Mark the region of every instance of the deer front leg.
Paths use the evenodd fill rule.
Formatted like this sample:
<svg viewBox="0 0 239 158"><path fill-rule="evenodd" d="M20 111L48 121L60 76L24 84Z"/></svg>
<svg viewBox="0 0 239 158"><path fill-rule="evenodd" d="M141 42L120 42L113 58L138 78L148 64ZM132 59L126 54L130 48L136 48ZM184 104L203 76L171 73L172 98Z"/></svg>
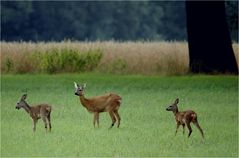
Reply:
<svg viewBox="0 0 239 158"><path fill-rule="evenodd" d="M182 124L183 128L183 136L185 132L185 124Z"/></svg>
<svg viewBox="0 0 239 158"><path fill-rule="evenodd" d="M97 112L94 113L94 117L93 124L95 129L95 124L97 121L98 128L99 126L99 113Z"/></svg>
<svg viewBox="0 0 239 158"><path fill-rule="evenodd" d="M96 112L94 114L94 128L95 126L95 121L97 124L98 129L99 127L99 114L100 113Z"/></svg>
<svg viewBox="0 0 239 158"><path fill-rule="evenodd" d="M36 130L36 127L37 119L33 119L33 132L37 131Z"/></svg>
<svg viewBox="0 0 239 158"><path fill-rule="evenodd" d="M178 129L180 125L181 124L177 122L176 128L175 135L176 136Z"/></svg>
<svg viewBox="0 0 239 158"><path fill-rule="evenodd" d="M97 115L97 125L99 129L99 112Z"/></svg>

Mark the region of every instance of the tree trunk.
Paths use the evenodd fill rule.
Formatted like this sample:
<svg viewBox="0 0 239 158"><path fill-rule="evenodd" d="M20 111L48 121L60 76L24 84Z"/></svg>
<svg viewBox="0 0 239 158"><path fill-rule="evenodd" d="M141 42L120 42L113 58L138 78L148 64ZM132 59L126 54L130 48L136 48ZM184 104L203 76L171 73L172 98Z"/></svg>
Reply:
<svg viewBox="0 0 239 158"><path fill-rule="evenodd" d="M190 64L190 68L193 73L227 73L238 74L238 69L234 53L233 52L229 31L226 20L225 7L224 1L186 1L187 26L188 40L189 50Z"/></svg>

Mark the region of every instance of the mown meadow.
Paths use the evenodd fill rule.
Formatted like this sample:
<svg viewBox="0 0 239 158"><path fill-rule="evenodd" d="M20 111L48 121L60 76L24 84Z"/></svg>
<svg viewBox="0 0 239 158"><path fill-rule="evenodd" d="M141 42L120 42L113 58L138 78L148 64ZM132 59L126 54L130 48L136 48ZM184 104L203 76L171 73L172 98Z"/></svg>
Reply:
<svg viewBox="0 0 239 158"><path fill-rule="evenodd" d="M91 156L130 157L164 157L168 156L181 157L238 157L238 80L237 76L226 76L196 75L176 76L112 75L103 73L79 73L77 74L5 74L1 76L1 157L58 157L62 156L67 157ZM119 112L122 118L121 125L119 129L115 127L109 130L111 119L107 113L100 114L100 128L93 128L93 115L87 112L85 108L81 105L78 97L74 95L74 81L81 83L87 83L87 87L85 93L86 97L89 97L109 92L115 92L122 96L123 100ZM15 106L26 89L28 93L27 100L29 104L42 103L48 103L53 106L52 119L52 132L46 134L42 120L38 121L36 133L32 132L32 121L25 111L15 109ZM165 110L177 97L180 99L179 106L179 110L192 109L197 112L199 122L205 133L205 140L202 140L201 136L198 130L192 124L193 132L190 138L187 138L187 128L184 136L182 133L182 126L179 130L177 136L174 136L176 126L173 114Z"/></svg>

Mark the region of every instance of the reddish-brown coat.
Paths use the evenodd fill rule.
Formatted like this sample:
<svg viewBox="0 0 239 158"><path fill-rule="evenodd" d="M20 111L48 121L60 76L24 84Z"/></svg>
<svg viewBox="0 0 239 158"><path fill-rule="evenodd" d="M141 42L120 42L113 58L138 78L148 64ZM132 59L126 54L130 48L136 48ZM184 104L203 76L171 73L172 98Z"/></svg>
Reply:
<svg viewBox="0 0 239 158"><path fill-rule="evenodd" d="M51 120L50 116L52 109L52 107L50 105L46 104L40 104L33 106L29 106L27 102L25 100L27 96L28 95L24 94L21 99L20 102L17 103L16 108L17 109L23 108L29 114L33 121L33 129L34 133L36 129L36 124L38 120L38 119L42 118L43 122L44 121L46 130L47 132L47 122L49 126L49 130L51 131Z"/></svg>
<svg viewBox="0 0 239 158"><path fill-rule="evenodd" d="M183 111L179 111L177 105L179 103L179 99L177 98L173 104L169 106L166 110L168 111L172 111L174 114L177 126L176 125L176 130L175 134L176 136L179 126L182 125L183 127L183 134L185 130L184 129L184 128L186 124L189 131L188 137L190 137L191 133L192 133L192 129L190 123L192 122L199 130L203 138L204 138L204 134L203 131L200 126L197 119L197 115L194 111L190 110Z"/></svg>
<svg viewBox="0 0 239 158"><path fill-rule="evenodd" d="M78 95L80 99L81 104L86 108L89 112L94 113L94 117L93 122L94 128L96 122L99 128L99 113L104 112L109 112L109 114L112 120L111 128L113 127L116 121L118 121L118 123L117 128L118 126L119 128L121 119L119 114L118 112L121 102L122 98L117 94L113 93L109 93L104 95L96 96L89 99L85 98L83 91L85 87L85 85L83 86L79 86L79 85L75 83L75 86L76 90L75 95Z"/></svg>

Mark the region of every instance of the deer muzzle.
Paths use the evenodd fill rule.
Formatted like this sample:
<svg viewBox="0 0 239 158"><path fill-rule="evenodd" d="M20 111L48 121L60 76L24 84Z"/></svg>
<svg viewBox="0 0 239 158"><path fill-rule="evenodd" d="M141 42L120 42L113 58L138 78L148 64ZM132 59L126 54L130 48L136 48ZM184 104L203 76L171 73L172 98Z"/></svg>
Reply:
<svg viewBox="0 0 239 158"><path fill-rule="evenodd" d="M166 108L166 111L171 111L171 109L170 108Z"/></svg>

